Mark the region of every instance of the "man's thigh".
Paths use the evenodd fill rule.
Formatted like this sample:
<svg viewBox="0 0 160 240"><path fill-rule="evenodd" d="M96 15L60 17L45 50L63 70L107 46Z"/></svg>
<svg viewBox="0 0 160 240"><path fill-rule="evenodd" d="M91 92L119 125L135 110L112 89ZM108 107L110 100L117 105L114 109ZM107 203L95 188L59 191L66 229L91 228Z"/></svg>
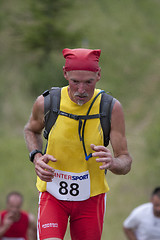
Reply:
<svg viewBox="0 0 160 240"><path fill-rule="evenodd" d="M63 239L66 231L68 220L68 215L67 208L65 208L61 202L46 192L42 193L40 193L39 200L38 219L38 238L39 240L46 239Z"/></svg>
<svg viewBox="0 0 160 240"><path fill-rule="evenodd" d="M104 216L106 207L106 194L101 194L97 196L96 196L84 201L80 202L74 202L74 207L73 212L70 217L70 229L72 240L100 240L101 238L104 220Z"/></svg>

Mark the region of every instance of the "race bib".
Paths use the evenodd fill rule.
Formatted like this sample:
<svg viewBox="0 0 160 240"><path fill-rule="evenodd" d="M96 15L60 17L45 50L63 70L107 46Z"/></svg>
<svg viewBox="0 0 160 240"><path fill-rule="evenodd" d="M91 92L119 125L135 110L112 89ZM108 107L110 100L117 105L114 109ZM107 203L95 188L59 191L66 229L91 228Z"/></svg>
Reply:
<svg viewBox="0 0 160 240"><path fill-rule="evenodd" d="M89 172L87 171L80 173L76 173L63 171L59 170L55 170L55 175L52 181L53 182L47 182L47 188L46 190L55 197L60 200L75 201L80 201L88 199L90 196L90 179Z"/></svg>

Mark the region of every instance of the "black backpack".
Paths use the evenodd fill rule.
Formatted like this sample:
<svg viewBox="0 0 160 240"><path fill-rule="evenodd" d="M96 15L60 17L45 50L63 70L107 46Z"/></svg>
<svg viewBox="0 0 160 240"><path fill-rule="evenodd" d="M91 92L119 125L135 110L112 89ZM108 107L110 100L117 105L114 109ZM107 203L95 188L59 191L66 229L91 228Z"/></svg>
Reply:
<svg viewBox="0 0 160 240"><path fill-rule="evenodd" d="M42 94L44 98L44 112L45 126L44 135L45 139L48 139L48 136L50 131L52 127L55 123L58 116L58 115L62 115L73 119L79 121L79 127L78 129L79 133L80 141L82 141L83 146L86 157L87 158L91 157L92 156L87 156L85 148L84 137L83 138L85 125L87 119L100 118L100 120L103 132L104 138L104 146L108 146L110 138L111 118L111 114L113 106L116 100L115 98L114 98L110 95L104 92L103 90L98 93L93 100L90 106L86 115L76 115L60 111L60 110L61 88L57 87L54 87L49 90L47 90ZM100 109L99 114L89 115L91 108L97 98L100 94L102 94L101 98ZM83 119L83 124L82 122Z"/></svg>

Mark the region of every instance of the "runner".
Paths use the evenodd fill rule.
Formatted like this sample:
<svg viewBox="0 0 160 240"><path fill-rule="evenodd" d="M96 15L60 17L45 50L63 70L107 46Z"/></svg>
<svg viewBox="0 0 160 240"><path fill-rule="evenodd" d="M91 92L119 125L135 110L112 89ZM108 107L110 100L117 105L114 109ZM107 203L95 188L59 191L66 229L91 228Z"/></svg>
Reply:
<svg viewBox="0 0 160 240"><path fill-rule="evenodd" d="M46 154L42 155L42 138L41 133L45 126L44 117L44 94L38 97L33 106L32 112L29 120L25 127L25 138L30 154L30 160L34 163L37 176L37 187L40 193L39 200L38 229L38 236L40 240L45 239L63 239L67 228L68 218L70 219L70 230L72 240L97 240L101 239L105 209L105 205L106 193L109 189L105 176L106 171L108 170L115 174L127 174L130 170L132 161L127 148L127 141L125 135L125 128L124 117L121 104L118 100L113 99L111 113L111 119L110 140L113 150L114 157L109 149L104 145L103 133L99 116L99 111L101 100L100 90L95 88L97 83L101 77L101 71L98 61L102 50L80 49L64 49L63 54L65 61L65 65L63 69L64 76L69 84L61 89L60 113L56 121L49 134ZM85 117L88 111L91 118Z"/></svg>
<svg viewBox="0 0 160 240"><path fill-rule="evenodd" d="M37 228L37 224L34 215L21 210L23 202L23 196L18 192L12 192L7 195L6 202L6 210L0 212L0 239L3 240L27 240L30 234L31 239L38 239L36 238Z"/></svg>

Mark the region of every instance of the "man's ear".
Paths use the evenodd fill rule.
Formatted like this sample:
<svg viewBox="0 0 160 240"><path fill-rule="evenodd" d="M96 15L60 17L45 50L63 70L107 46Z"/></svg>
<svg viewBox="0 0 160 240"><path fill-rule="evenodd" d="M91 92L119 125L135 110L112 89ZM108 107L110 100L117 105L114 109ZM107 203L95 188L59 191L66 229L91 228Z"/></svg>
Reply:
<svg viewBox="0 0 160 240"><path fill-rule="evenodd" d="M65 79L68 80L68 76L67 71L66 72L64 65L63 67L63 74Z"/></svg>
<svg viewBox="0 0 160 240"><path fill-rule="evenodd" d="M97 83L101 78L101 69L100 67L97 73Z"/></svg>

